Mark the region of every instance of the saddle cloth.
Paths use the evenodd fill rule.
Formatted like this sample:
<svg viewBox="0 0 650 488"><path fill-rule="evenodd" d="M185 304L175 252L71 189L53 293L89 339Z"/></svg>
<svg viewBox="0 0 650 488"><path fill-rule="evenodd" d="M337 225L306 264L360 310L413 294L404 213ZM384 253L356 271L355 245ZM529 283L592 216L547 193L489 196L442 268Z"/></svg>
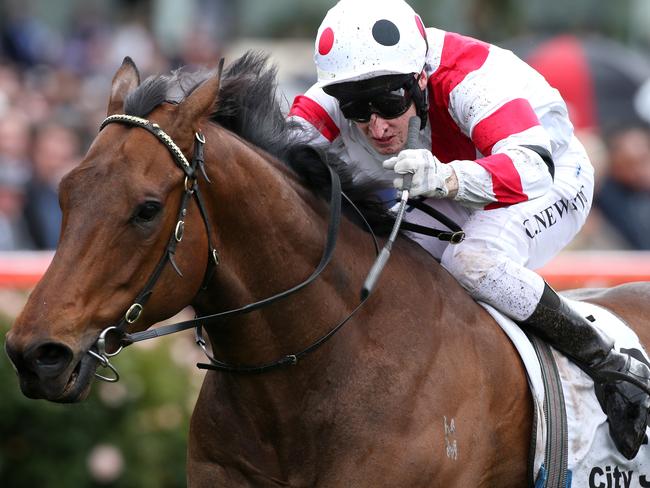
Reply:
<svg viewBox="0 0 650 488"><path fill-rule="evenodd" d="M570 473L570 480L566 486L576 488L650 488L650 445L643 445L634 460L627 460L619 453L609 435L607 419L595 395L591 378L562 354L552 349L557 366L565 399L568 428L568 469ZM537 356L529 339L515 323L487 304L480 304L492 315L509 337L519 353L526 368L537 414L537 436L535 445L534 472L536 476L543 462L547 432L543 408L545 395L541 370ZM572 300L573 306L586 317L591 315L595 320L593 324L615 340L615 348L620 349L640 349L648 360L636 334L619 318L607 310L597 305ZM650 427L646 430L650 437Z"/></svg>

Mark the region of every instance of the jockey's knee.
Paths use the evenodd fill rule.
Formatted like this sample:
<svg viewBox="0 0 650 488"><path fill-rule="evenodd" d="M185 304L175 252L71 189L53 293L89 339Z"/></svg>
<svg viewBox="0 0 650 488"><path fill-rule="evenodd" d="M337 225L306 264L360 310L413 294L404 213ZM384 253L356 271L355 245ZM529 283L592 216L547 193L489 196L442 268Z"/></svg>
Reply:
<svg viewBox="0 0 650 488"><path fill-rule="evenodd" d="M442 265L471 295L475 295L485 281L490 275L494 276L496 270L505 268L505 263L507 259L496 253L483 249L476 249L470 246L453 248L453 250L451 245L443 254L441 260Z"/></svg>
<svg viewBox="0 0 650 488"><path fill-rule="evenodd" d="M488 303L498 310L516 320L523 320L530 316L539 302L544 288L545 283L541 276L512 259L503 252L472 247L462 248L460 246L452 250L448 248L443 254L441 263L457 280L475 300Z"/></svg>

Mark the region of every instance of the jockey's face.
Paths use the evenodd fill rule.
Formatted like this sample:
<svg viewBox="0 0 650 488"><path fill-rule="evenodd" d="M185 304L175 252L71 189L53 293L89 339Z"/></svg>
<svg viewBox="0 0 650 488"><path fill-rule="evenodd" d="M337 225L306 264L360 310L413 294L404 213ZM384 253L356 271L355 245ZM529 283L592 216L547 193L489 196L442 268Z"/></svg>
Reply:
<svg viewBox="0 0 650 488"><path fill-rule="evenodd" d="M411 117L416 116L416 109L414 103L413 102L407 111L398 117L386 119L375 113L372 114L369 122L354 122L357 126L364 134L373 147L382 155L389 155L398 153L405 148L408 132L408 123ZM423 74L418 81L421 89L426 88L426 78Z"/></svg>
<svg viewBox="0 0 650 488"><path fill-rule="evenodd" d="M381 154L386 155L395 154L404 149L407 140L408 128L408 122L412 116L416 115L415 105L412 103L408 110L397 118L385 119L377 114L372 114L369 122L355 122L357 126L364 134L373 147Z"/></svg>

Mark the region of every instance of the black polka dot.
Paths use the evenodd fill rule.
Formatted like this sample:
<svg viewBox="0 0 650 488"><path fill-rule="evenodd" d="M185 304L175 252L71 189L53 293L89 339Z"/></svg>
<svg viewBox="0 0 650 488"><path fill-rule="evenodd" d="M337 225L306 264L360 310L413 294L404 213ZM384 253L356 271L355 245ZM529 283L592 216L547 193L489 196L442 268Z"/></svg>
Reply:
<svg viewBox="0 0 650 488"><path fill-rule="evenodd" d="M392 46L397 44L400 39L400 32L396 25L392 22L383 18L375 23L372 29L372 34L377 43L386 46Z"/></svg>

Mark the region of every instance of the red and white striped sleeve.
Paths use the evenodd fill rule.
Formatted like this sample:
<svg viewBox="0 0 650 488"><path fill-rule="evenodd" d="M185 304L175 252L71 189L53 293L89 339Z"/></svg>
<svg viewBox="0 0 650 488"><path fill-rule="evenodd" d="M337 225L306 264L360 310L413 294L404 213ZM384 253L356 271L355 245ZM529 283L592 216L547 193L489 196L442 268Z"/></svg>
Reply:
<svg viewBox="0 0 650 488"><path fill-rule="evenodd" d="M534 94L532 88L539 89L539 75L510 52L488 44L456 34L446 33L440 59L440 68L432 76L449 114L464 136L469 138L482 157L475 159L460 159L451 161L459 180L458 201L468 206L489 209L507 206L536 198L542 195L551 187L553 179L548 166L539 153L524 146L534 146L551 154L550 136L542 126L530 101Z"/></svg>
<svg viewBox="0 0 650 488"><path fill-rule="evenodd" d="M319 88L315 87L311 87L305 94L296 96L290 109L288 115L290 119L299 123L304 131L307 139L314 145L328 145L334 142L340 136L340 127L342 115L338 106L338 102L332 97L327 95Z"/></svg>

